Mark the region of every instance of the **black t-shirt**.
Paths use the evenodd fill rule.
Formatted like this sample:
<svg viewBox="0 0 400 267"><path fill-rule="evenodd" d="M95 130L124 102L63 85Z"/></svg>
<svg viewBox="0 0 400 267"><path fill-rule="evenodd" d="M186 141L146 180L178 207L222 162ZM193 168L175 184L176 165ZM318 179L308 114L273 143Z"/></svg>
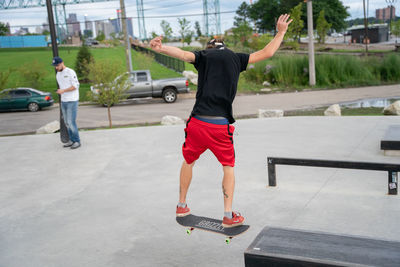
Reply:
<svg viewBox="0 0 400 267"><path fill-rule="evenodd" d="M249 58L249 54L240 53L236 53L226 48L223 49L213 48L205 50L192 52L195 54L195 61L193 64L198 72L198 88L196 96L196 102L192 111L192 115L222 116L228 119L230 123L235 123L232 112L232 104L237 91L237 85L240 73L247 68Z"/></svg>

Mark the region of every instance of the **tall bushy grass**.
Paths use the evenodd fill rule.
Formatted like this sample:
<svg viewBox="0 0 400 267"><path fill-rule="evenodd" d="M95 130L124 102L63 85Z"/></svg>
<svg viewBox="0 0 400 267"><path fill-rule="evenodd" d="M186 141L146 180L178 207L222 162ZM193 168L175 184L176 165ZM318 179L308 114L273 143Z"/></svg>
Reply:
<svg viewBox="0 0 400 267"><path fill-rule="evenodd" d="M383 58L377 57L335 56L337 55L322 55L316 56L316 88L332 88L352 86L377 85L387 83L400 81L400 55L391 54ZM305 88L309 86L308 57L295 55L281 55L273 58L266 63L262 62L250 66L245 75L246 80L260 83L267 81L277 86L289 89Z"/></svg>

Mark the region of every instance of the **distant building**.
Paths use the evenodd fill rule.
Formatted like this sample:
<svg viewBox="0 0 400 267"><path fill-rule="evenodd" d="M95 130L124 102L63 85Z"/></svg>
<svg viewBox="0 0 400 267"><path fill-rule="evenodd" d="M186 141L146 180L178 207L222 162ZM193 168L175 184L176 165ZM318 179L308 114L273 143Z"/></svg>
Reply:
<svg viewBox="0 0 400 267"><path fill-rule="evenodd" d="M25 35L29 33L29 28L21 27L20 29L16 31L15 35Z"/></svg>
<svg viewBox="0 0 400 267"><path fill-rule="evenodd" d="M388 41L388 25L386 24L373 24L368 26L368 43L375 43L384 42ZM351 42L354 43L366 43L367 39L366 41L365 26L363 25L357 25L347 29L351 34Z"/></svg>
<svg viewBox="0 0 400 267"><path fill-rule="evenodd" d="M9 28L11 28L9 23L7 21L6 25L7 31L7 35L10 35L11 33L11 29Z"/></svg>
<svg viewBox="0 0 400 267"><path fill-rule="evenodd" d="M390 18L394 19L396 18L395 13L395 7L392 5L385 8L380 9L376 9L376 19L382 20L385 21L390 19ZM392 10L392 14L391 12Z"/></svg>
<svg viewBox="0 0 400 267"><path fill-rule="evenodd" d="M50 30L49 23L43 23L42 26L43 31L47 31L50 32Z"/></svg>
<svg viewBox="0 0 400 267"><path fill-rule="evenodd" d="M98 35L100 31L104 33L106 38L106 39L110 39L111 36L109 35L114 32L115 32L114 28L111 22L109 21L96 21L95 23L96 31L96 35Z"/></svg>
<svg viewBox="0 0 400 267"><path fill-rule="evenodd" d="M77 17L75 13L71 13L67 19L67 23L68 35L71 36L77 36L79 35L81 31L80 27L80 23L78 22Z"/></svg>
<svg viewBox="0 0 400 267"><path fill-rule="evenodd" d="M133 33L133 29L132 18L128 18L127 21L128 35L132 37L134 36Z"/></svg>

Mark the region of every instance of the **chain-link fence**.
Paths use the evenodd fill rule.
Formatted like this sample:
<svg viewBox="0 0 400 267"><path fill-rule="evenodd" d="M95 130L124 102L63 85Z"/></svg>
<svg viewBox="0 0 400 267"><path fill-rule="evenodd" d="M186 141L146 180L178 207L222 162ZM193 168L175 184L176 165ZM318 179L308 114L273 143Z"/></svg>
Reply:
<svg viewBox="0 0 400 267"><path fill-rule="evenodd" d="M139 46L132 44L132 48L140 52L148 54L153 55L156 61L161 64L169 68L181 73L185 70L185 66L184 61L168 56L158 53L150 49Z"/></svg>

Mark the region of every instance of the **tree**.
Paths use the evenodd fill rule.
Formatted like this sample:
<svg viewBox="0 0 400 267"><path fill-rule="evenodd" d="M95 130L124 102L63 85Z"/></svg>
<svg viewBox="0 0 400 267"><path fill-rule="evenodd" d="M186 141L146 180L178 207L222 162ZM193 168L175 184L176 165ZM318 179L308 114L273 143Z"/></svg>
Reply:
<svg viewBox="0 0 400 267"><path fill-rule="evenodd" d="M185 36L184 38L184 42L187 43L188 47L190 45L193 37L194 33L193 31L189 31Z"/></svg>
<svg viewBox="0 0 400 267"><path fill-rule="evenodd" d="M252 29L249 25L249 24L243 21L242 21L240 25L237 27L232 29L233 33L234 33L234 37L235 45L238 41L239 42L244 46L249 46L248 41L250 38L252 34Z"/></svg>
<svg viewBox="0 0 400 267"><path fill-rule="evenodd" d="M83 44L80 48L78 52L75 64L75 70L79 79L84 82L88 82L89 70L89 64L93 62L94 60L92 55L89 50L89 48L85 45L84 41Z"/></svg>
<svg viewBox="0 0 400 267"><path fill-rule="evenodd" d="M5 24L1 22L0 23L0 36L3 36L9 34L9 27L8 29L7 24Z"/></svg>
<svg viewBox="0 0 400 267"><path fill-rule="evenodd" d="M303 3L301 1L298 5L291 9L290 14L290 18L293 19L292 23L290 24L288 28L287 35L293 39L294 41L297 40L300 42L300 38L301 32L304 26L304 22L301 18L302 12L302 7Z"/></svg>
<svg viewBox="0 0 400 267"><path fill-rule="evenodd" d="M112 128L111 107L115 104L126 98L126 92L130 86L129 78L130 78L128 73L123 73L123 65L119 62L112 61L106 60L89 63L89 68L90 72L89 74L89 78L93 83L96 89L96 93L89 91L87 96L94 102L107 107L108 111L109 127Z"/></svg>
<svg viewBox="0 0 400 267"><path fill-rule="evenodd" d="M195 24L194 28L195 27L197 37L203 36L202 35L201 28L199 22L197 21L196 20Z"/></svg>
<svg viewBox="0 0 400 267"><path fill-rule="evenodd" d="M391 24L392 26L392 28L391 32L398 38L400 35L400 20L398 20L396 21ZM396 41L397 43L397 40Z"/></svg>
<svg viewBox="0 0 400 267"><path fill-rule="evenodd" d="M97 34L96 38L95 39L100 42L105 40L105 35L103 31L99 31Z"/></svg>
<svg viewBox="0 0 400 267"><path fill-rule="evenodd" d="M186 20L186 18L181 19L179 18L178 17L179 28L180 28L179 32L181 36L182 47L185 41L185 38L189 37L187 36L193 34L190 30L190 21Z"/></svg>
<svg viewBox="0 0 400 267"><path fill-rule="evenodd" d="M257 27L262 31L266 31L275 30L276 21L280 15L279 10L279 0L259 0L249 7L249 14L250 18L254 20Z"/></svg>
<svg viewBox="0 0 400 267"><path fill-rule="evenodd" d="M158 36L158 34L154 31L153 30L150 34L151 38L152 39Z"/></svg>
<svg viewBox="0 0 400 267"><path fill-rule="evenodd" d="M332 26L332 24L328 23L326 19L325 18L325 11L323 10L321 10L317 19L317 25L316 25L318 37L318 42L321 43L325 43L325 38L327 33Z"/></svg>
<svg viewBox="0 0 400 267"><path fill-rule="evenodd" d="M325 14L325 20L333 26L331 26L336 32L340 32L346 28L346 23L345 19L350 16L347 10L349 8L344 6L341 0L313 0L313 11L314 25L318 24L314 21L317 19L321 11L324 10ZM305 21L307 20L306 15L306 5L304 5L303 10L303 14L304 14L302 19Z"/></svg>
<svg viewBox="0 0 400 267"><path fill-rule="evenodd" d="M236 15L238 15L234 17L234 26L237 27L238 27L244 23L249 23L249 19L250 17L249 13L250 11L250 7L246 2L242 2L242 3L238 8L236 11Z"/></svg>
<svg viewBox="0 0 400 267"><path fill-rule="evenodd" d="M167 42L171 38L172 34L172 29L170 25L167 21L163 20L162 20L160 24L161 27L164 34L163 33L164 39L164 41Z"/></svg>

